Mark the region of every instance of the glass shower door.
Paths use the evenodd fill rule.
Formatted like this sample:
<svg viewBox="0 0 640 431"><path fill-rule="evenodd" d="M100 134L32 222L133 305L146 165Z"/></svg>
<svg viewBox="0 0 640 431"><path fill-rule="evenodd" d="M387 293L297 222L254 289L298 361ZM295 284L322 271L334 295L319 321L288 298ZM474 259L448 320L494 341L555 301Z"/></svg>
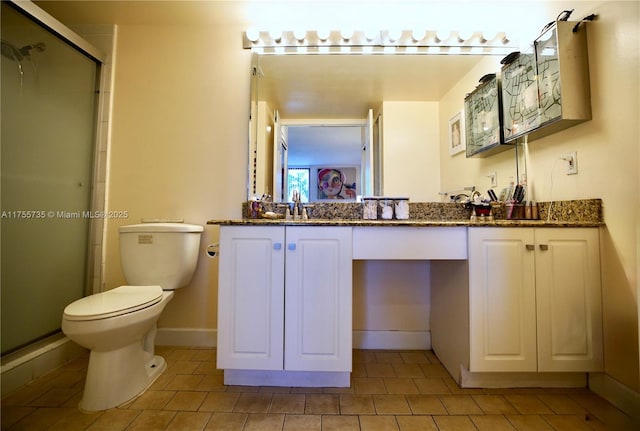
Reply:
<svg viewBox="0 0 640 431"><path fill-rule="evenodd" d="M85 295L93 160L95 133L97 63L62 40L3 2L1 16L2 55L1 60L1 283L1 347L3 355L59 330L64 306Z"/></svg>

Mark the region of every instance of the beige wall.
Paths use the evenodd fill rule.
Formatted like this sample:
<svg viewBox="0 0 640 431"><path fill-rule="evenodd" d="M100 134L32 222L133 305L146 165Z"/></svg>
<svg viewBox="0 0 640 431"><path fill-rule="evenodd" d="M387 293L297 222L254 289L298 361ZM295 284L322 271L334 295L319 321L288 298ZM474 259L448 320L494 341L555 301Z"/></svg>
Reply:
<svg viewBox="0 0 640 431"><path fill-rule="evenodd" d="M118 30L116 57L112 134L108 186L108 210L120 209L129 211L129 220L108 220L106 244L106 288L112 288L125 283L120 267L117 230L118 225L140 222L141 218L182 218L186 222L204 225L209 218L240 217L240 203L246 194L249 90L250 53L239 48L242 28L231 26L133 26L121 25ZM217 260L207 259L202 252L194 278L190 287L179 290L162 315L159 326L178 328L212 328L216 327ZM217 241L217 229L207 225L202 240L202 247ZM212 40L222 40L217 45Z"/></svg>
<svg viewBox="0 0 640 431"><path fill-rule="evenodd" d="M139 221L143 217L184 218L187 222L204 224L207 219L240 217L240 205L246 194L250 54L239 47L244 26L236 17L216 18L216 25L120 25L116 53L113 124L108 183L108 210L129 210L129 220L108 220L105 261L107 289L123 283L118 254L117 225ZM606 227L603 231L603 290L605 310L605 361L607 374L638 392L638 283L639 169L638 2L603 2L586 11L576 2L575 18L596 11L600 18L589 27L589 51L594 120L529 144L528 175L538 200L603 197ZM483 190L490 185L484 175L495 170L502 186L515 174L512 151L484 159L467 159L460 155L449 157L446 133L448 119L463 106L461 95L471 90L482 71L452 91L442 103L426 112L410 111L420 119L437 114L440 129L414 141L391 137L401 145L419 141L425 145L414 159L441 160L434 172L412 165L412 184L424 184L418 196L435 201L437 191L471 183ZM201 257L192 285L178 292L160 320L161 327L184 328L216 328L216 261ZM565 177L556 158L570 150L578 153L579 175ZM217 241L217 229L206 227L202 246ZM399 195L413 185L397 182L389 191ZM427 143L439 141L440 147L426 149ZM432 177L439 167L439 177Z"/></svg>
<svg viewBox="0 0 640 431"><path fill-rule="evenodd" d="M363 330L372 331L402 331L425 332L430 331L430 263L423 261L355 261L353 268L353 331Z"/></svg>
<svg viewBox="0 0 640 431"><path fill-rule="evenodd" d="M414 201L438 201L438 193L440 189L438 135L438 103L434 102L382 102L382 122L383 190L385 196L408 196Z"/></svg>

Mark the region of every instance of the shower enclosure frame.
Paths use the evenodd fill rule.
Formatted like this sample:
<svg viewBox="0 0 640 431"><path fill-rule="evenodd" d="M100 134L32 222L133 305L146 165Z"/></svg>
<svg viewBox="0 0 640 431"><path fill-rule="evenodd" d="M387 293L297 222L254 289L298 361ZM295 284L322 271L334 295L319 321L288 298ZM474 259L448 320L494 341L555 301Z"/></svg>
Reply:
<svg viewBox="0 0 640 431"><path fill-rule="evenodd" d="M29 1L10 1L3 2L33 22L56 36L68 45L96 63L95 75L98 92L94 100L93 151L90 198L89 203L90 210L94 213L104 211L106 204L106 184L109 137L112 85L113 41L115 41L115 26L111 28L112 43L103 50L97 48L87 40ZM85 282L83 288L84 295L95 293L102 290L103 280L103 256L104 220L91 218L89 222L89 232L86 242ZM33 349L43 352L49 351L48 345L57 350L60 346L61 332L51 344L46 339L4 356L2 362L2 372L3 394L7 388L5 384L5 374L15 368L20 367L28 360L33 360ZM87 36L91 37L90 29Z"/></svg>

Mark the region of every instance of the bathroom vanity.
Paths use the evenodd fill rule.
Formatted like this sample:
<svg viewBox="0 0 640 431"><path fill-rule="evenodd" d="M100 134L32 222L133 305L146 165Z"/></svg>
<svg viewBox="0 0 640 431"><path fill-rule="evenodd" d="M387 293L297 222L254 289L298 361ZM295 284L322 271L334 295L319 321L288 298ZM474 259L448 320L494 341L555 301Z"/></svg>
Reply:
<svg viewBox="0 0 640 431"><path fill-rule="evenodd" d="M219 309L217 365L225 371L225 384L307 386L349 386L352 354L351 332L352 228L343 226L222 226L220 232Z"/></svg>
<svg viewBox="0 0 640 431"><path fill-rule="evenodd" d="M220 225L220 246L217 365L225 371L225 384L291 386L350 386L352 343L352 260L424 260L431 261L431 347L452 376L462 387L522 386L541 385L584 386L587 372L602 370L602 321L598 221L545 222L541 221L497 221L480 224L462 220L429 220L425 219L380 221L333 219L298 221L241 219L208 222Z"/></svg>

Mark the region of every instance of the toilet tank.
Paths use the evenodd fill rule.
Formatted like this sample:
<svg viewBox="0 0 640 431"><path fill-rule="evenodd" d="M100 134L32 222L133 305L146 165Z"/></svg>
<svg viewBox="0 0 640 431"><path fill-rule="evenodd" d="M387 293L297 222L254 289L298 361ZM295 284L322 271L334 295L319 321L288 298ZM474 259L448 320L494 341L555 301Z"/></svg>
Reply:
<svg viewBox="0 0 640 431"><path fill-rule="evenodd" d="M201 233L204 231L202 226L180 223L141 223L143 224L127 225L119 227L120 249L120 255L123 272L127 283L131 285L160 285L163 290L174 290L189 284L194 273L198 257Z"/></svg>

